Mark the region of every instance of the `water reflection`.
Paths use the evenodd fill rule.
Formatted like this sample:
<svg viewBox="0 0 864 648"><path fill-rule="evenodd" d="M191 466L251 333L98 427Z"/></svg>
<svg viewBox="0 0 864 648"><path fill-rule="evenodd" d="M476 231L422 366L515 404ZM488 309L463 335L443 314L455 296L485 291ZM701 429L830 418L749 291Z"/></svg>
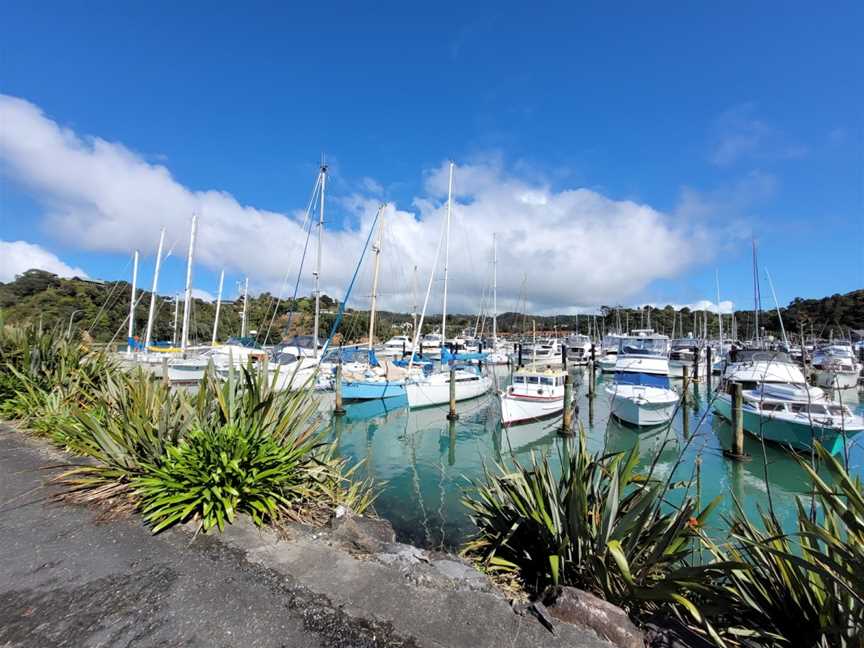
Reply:
<svg viewBox="0 0 864 648"><path fill-rule="evenodd" d="M409 412L400 400L366 402L346 405L346 415L332 418L332 433L342 455L363 463L360 471L383 484L375 509L393 523L401 539L427 546L458 546L473 530L460 499L472 480L482 477L484 468L495 469L494 464L529 463L532 455L546 455L555 469L560 468L563 438L559 433L561 420L557 418L502 429L497 397L491 396L459 404L459 421L448 422L446 405ZM591 452L624 452L639 444L639 470L653 470L654 477L692 483L691 495L704 505L720 494L722 502L712 518L708 531L725 533L721 516L733 513L736 499L749 516L771 505L782 522L794 520L795 500L802 495L809 504L806 473L788 452L745 435L745 449L753 458L745 464L724 459L722 449L731 445L731 427L710 413L710 404L716 393L703 381L694 385L686 408L678 412L671 425L651 430L637 430L609 418L609 405L603 386L610 377L597 374L594 398L588 398L588 373L582 369L572 372L578 422L584 427ZM849 445L849 464L853 473L862 474L864 450L857 439ZM842 394L843 402L862 409L857 390ZM510 375L499 370L497 380L504 386ZM701 460L697 479L697 457Z"/></svg>

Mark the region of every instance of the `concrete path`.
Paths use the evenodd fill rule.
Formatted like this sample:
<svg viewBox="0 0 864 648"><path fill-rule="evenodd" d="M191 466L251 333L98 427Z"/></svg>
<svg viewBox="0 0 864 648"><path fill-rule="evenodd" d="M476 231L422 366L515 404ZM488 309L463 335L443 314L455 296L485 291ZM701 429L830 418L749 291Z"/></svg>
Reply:
<svg viewBox="0 0 864 648"><path fill-rule="evenodd" d="M295 648L326 646L438 647L571 646L597 648L610 646L589 630L561 624L553 635L532 617L514 615L506 601L481 583L457 561L430 557L406 545L393 545L377 556L358 557L329 537L329 531L301 530L288 542L269 532L261 533L249 524L238 525L222 536L200 536L195 539L182 527L153 537L137 517L100 523L92 510L49 502L45 484L54 473L42 468L64 459L61 454L0 424L0 648L21 646L47 648L58 646L289 646Z"/></svg>

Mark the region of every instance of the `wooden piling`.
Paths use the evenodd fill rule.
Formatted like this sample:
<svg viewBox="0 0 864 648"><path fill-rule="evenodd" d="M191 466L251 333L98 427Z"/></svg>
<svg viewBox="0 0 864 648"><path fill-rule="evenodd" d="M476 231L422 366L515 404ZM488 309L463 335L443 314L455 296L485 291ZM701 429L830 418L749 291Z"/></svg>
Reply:
<svg viewBox="0 0 864 648"><path fill-rule="evenodd" d="M572 415L573 411L572 404L572 384L569 374L565 374L564 381L564 396L563 403L562 424L561 433L568 436L572 434ZM564 362L566 362L566 353Z"/></svg>
<svg viewBox="0 0 864 648"><path fill-rule="evenodd" d="M518 361L517 366L520 370L523 366L523 353L522 342L518 343Z"/></svg>
<svg viewBox="0 0 864 648"><path fill-rule="evenodd" d="M709 345L706 349L706 378L707 390L710 396L712 385L712 350Z"/></svg>
<svg viewBox="0 0 864 648"><path fill-rule="evenodd" d="M334 387L335 401L333 414L337 416L345 415L346 411L343 404L342 387L342 365L341 362L336 366Z"/></svg>
<svg viewBox="0 0 864 648"><path fill-rule="evenodd" d="M567 371L567 349L566 345L561 345L561 357L562 367L564 371ZM568 384L565 380L565 385Z"/></svg>
<svg viewBox="0 0 864 648"><path fill-rule="evenodd" d="M455 369L451 366L449 374L449 411L447 416L447 420L454 421L458 419L458 414L456 410L456 386Z"/></svg>
<svg viewBox="0 0 864 648"><path fill-rule="evenodd" d="M589 389L588 393L589 399L593 399L595 395L595 373L596 369L595 362L596 349L593 343L590 348L589 380Z"/></svg>
<svg viewBox="0 0 864 648"><path fill-rule="evenodd" d="M697 347L694 357L693 366L693 381L698 383L699 377L699 369L700 359L701 353Z"/></svg>
<svg viewBox="0 0 864 648"><path fill-rule="evenodd" d="M732 395L731 410L733 434L732 441L732 448L728 450L724 450L724 456L738 461L749 460L750 456L745 453L744 448L743 409L743 389L740 383L734 382L729 384L729 393Z"/></svg>

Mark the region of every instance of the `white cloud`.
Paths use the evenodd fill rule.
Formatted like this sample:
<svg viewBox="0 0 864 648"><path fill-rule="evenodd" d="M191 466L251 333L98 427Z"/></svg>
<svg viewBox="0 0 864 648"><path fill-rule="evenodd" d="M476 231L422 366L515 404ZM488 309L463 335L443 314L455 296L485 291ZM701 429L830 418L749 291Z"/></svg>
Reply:
<svg viewBox="0 0 864 648"><path fill-rule="evenodd" d="M541 181L519 179L506 171L501 159L492 159L459 166L455 173L448 311L471 312L478 308L480 296L489 283L492 232L498 232L499 311L516 309L524 290L529 311L562 312L586 305L632 301L653 280L674 277L707 258L709 227L704 214L667 214L637 202L616 200L584 188L553 190ZM278 290L286 273L294 276L305 237L301 209L287 215L242 205L226 191L192 191L176 181L166 167L149 162L121 144L75 133L58 125L28 101L0 95L0 162L9 174L36 196L46 208L45 227L68 244L95 251L127 252L135 247L153 252L161 225L166 227L168 245L184 251L192 211L200 213L196 264L250 275L255 288ZM418 299L420 305L446 210L447 164L425 171L425 194L414 198L411 211L388 204L382 259L381 309L409 309L412 302L412 267L419 266ZM332 296L342 297L379 203L374 195L335 196L337 205L352 212L351 227L325 232L322 289ZM369 288L368 262L352 299L352 305L362 306ZM440 264L429 312L441 311ZM301 292L311 287L311 265L308 261ZM378 187L365 183L373 195Z"/></svg>
<svg viewBox="0 0 864 648"><path fill-rule="evenodd" d="M0 282L8 282L14 280L15 276L31 269L38 269L47 271L63 277L87 277L86 273L80 268L69 266L52 253L37 245L23 241L6 241L0 240Z"/></svg>

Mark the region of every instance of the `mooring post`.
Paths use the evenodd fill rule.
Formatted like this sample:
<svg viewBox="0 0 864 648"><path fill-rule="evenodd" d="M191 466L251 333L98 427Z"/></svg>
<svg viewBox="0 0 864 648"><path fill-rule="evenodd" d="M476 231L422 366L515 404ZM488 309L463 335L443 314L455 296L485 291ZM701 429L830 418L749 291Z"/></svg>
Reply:
<svg viewBox="0 0 864 648"><path fill-rule="evenodd" d="M693 364L693 379L694 383L699 381L699 374L700 354L701 356L700 350L696 347Z"/></svg>
<svg viewBox="0 0 864 648"><path fill-rule="evenodd" d="M522 342L518 343L518 361L517 366L520 370L521 369L523 365L523 355Z"/></svg>
<svg viewBox="0 0 864 648"><path fill-rule="evenodd" d="M743 407L743 389L740 383L734 382L729 384L728 391L731 396L731 412L733 432L732 445L732 449L723 451L724 456L737 461L745 461L751 458L745 453L744 448Z"/></svg>
<svg viewBox="0 0 864 648"><path fill-rule="evenodd" d="M596 351L595 346L593 343L590 348L589 382L589 399L593 399L595 395L595 359Z"/></svg>
<svg viewBox="0 0 864 648"><path fill-rule="evenodd" d="M743 456L744 452L743 429L743 389L740 383L736 382L732 384L733 394L733 410L732 408L734 426L733 451L737 456Z"/></svg>
<svg viewBox="0 0 864 648"><path fill-rule="evenodd" d="M420 358L425 358L424 353L424 346L422 341L421 340L419 347L419 352Z"/></svg>
<svg viewBox="0 0 864 648"><path fill-rule="evenodd" d="M402 342L402 353L401 357L404 358L406 355L406 342L404 339Z"/></svg>
<svg viewBox="0 0 864 648"><path fill-rule="evenodd" d="M561 357L562 367L564 371L567 371L567 349L566 345L561 345Z"/></svg>
<svg viewBox="0 0 864 648"><path fill-rule="evenodd" d="M709 345L706 349L706 376L707 390L710 396L712 385L713 364L712 366L712 350Z"/></svg>
<svg viewBox="0 0 864 648"><path fill-rule="evenodd" d="M572 386L569 374L565 374L564 379L564 391L563 408L561 433L565 435L572 435ZM565 355L565 363L566 361L566 353Z"/></svg>
<svg viewBox="0 0 864 648"><path fill-rule="evenodd" d="M170 384L168 364L168 360L167 357L162 357L162 376L163 382L166 387Z"/></svg>
<svg viewBox="0 0 864 648"><path fill-rule="evenodd" d="M449 374L449 411L447 416L447 420L454 421L459 418L456 409L456 386L455 369L451 366Z"/></svg>
<svg viewBox="0 0 864 648"><path fill-rule="evenodd" d="M335 394L334 415L339 416L346 414L343 404L342 387L342 366L341 362L336 365L335 375L334 394Z"/></svg>

